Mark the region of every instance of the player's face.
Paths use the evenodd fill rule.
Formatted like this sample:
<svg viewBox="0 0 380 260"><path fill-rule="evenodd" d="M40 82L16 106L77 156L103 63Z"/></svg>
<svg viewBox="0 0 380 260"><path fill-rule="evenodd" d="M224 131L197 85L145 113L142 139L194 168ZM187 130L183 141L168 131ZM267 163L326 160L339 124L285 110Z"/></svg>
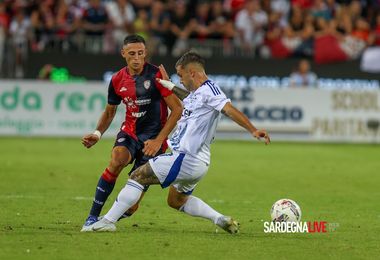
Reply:
<svg viewBox="0 0 380 260"><path fill-rule="evenodd" d="M181 84L188 90L191 91L192 89L192 82L193 82L190 71L188 69L184 68L180 65L176 67L177 73L178 77L179 76Z"/></svg>
<svg viewBox="0 0 380 260"><path fill-rule="evenodd" d="M123 48L121 52L122 56L125 58L129 68L136 72L140 72L142 69L145 62L146 53L146 49L144 44L142 43L130 43L128 44L123 46Z"/></svg>

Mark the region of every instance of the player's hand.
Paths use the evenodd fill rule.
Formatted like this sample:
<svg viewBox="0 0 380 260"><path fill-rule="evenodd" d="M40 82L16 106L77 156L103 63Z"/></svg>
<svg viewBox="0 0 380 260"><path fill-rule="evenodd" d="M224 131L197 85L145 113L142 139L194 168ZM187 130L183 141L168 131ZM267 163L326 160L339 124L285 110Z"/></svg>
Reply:
<svg viewBox="0 0 380 260"><path fill-rule="evenodd" d="M175 84L168 80L164 80L159 78L156 78L156 79L161 85L170 90L172 90L175 86Z"/></svg>
<svg viewBox="0 0 380 260"><path fill-rule="evenodd" d="M168 80L169 81L170 79L167 72L166 71L166 70L162 64L160 65L159 66L159 70L162 76L163 81L164 80Z"/></svg>
<svg viewBox="0 0 380 260"><path fill-rule="evenodd" d="M270 139L269 135L266 130L264 130L260 129L262 130L257 130L252 133L253 137L258 138L256 139L261 140L261 138L265 138L264 139L266 145L270 143Z"/></svg>
<svg viewBox="0 0 380 260"><path fill-rule="evenodd" d="M89 135L85 135L82 139L82 144L87 148L89 148L96 144L99 140L100 139L97 135L93 134L87 134Z"/></svg>
<svg viewBox="0 0 380 260"><path fill-rule="evenodd" d="M145 155L148 156L152 157L156 155L160 148L162 144L162 141L155 139L150 139L144 142L144 146L143 150L142 150Z"/></svg>
<svg viewBox="0 0 380 260"><path fill-rule="evenodd" d="M159 70L162 77L163 78L156 78L156 79L161 85L170 90L172 90L174 88L175 84L171 82L169 77L163 65L161 65L163 64L159 65Z"/></svg>

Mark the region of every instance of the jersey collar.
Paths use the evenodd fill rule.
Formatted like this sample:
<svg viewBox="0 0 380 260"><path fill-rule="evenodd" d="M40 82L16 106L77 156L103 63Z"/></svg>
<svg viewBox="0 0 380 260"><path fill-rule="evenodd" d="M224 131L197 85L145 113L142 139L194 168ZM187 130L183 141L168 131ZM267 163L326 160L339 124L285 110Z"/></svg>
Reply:
<svg viewBox="0 0 380 260"><path fill-rule="evenodd" d="M196 93L200 88L206 84L206 83L211 82L210 79L205 80L202 84L201 84L199 88L194 91L193 93Z"/></svg>

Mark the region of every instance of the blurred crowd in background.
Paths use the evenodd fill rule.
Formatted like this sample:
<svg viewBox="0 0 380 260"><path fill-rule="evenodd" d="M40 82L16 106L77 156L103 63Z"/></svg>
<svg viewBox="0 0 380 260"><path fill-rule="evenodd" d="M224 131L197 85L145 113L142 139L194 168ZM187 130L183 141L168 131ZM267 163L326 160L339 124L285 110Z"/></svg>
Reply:
<svg viewBox="0 0 380 260"><path fill-rule="evenodd" d="M23 78L22 64L28 53L54 50L64 52L117 53L120 49L124 38L127 34L137 33L145 37L151 54L179 56L190 47L200 48L204 55L209 56L215 55L270 58L305 57L320 63L346 60L358 58L368 46L380 46L380 0L242 0L200 0L196 1L184 0L169 0L163 1L147 0L0 0L0 73L9 77Z"/></svg>

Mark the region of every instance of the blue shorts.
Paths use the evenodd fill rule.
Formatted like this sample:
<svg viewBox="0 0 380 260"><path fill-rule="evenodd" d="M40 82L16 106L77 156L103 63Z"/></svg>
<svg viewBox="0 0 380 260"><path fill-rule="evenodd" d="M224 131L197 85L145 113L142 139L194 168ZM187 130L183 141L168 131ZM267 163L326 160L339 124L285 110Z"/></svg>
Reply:
<svg viewBox="0 0 380 260"><path fill-rule="evenodd" d="M148 162L148 160L154 157L145 156L143 152L142 151L144 147L144 141L148 140L149 139L143 140L136 140L126 133L122 131L120 131L117 135L114 145L114 147L120 146L124 146L128 149L130 153L132 158L131 163L134 162L134 164L131 170L128 174L130 175L134 170ZM159 150L155 156L157 156L165 152L163 151L162 150L162 146L160 150Z"/></svg>

